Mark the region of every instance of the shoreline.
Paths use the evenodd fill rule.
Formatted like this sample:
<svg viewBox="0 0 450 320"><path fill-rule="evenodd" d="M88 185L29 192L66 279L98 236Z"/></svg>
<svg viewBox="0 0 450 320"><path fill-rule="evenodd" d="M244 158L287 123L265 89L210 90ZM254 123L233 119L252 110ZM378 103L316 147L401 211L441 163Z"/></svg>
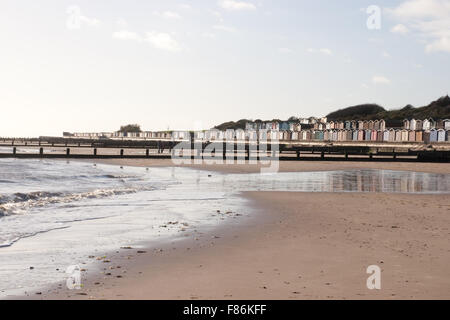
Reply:
<svg viewBox="0 0 450 320"><path fill-rule="evenodd" d="M267 192L243 192L242 196L249 200L256 214L243 223L222 226L205 232L200 239L190 238L156 248L146 244L143 249L119 250L109 256L108 270L111 276L92 275L86 278L85 287L79 291L51 287L49 293L16 298L21 299L247 299L434 299L448 299L450 295L450 283L445 274L446 267L450 261L450 254L444 242L434 235L437 229L444 233L450 234L445 226L450 225L448 215L450 208L445 201L447 195L429 195L366 193L310 193L265 191ZM365 288L366 273L364 268L371 264L379 264L382 269L384 290L371 291ZM216 166L193 167L213 171L240 173L255 171L248 166ZM169 166L168 163L141 163L131 160L118 160L107 164L134 166ZM338 170L349 169L349 163L330 163L330 166L318 166L323 170ZM317 164L306 165L300 162L295 171L320 171ZM388 170L400 170L397 166L378 168L376 163L369 163L367 167ZM409 171L428 172L432 169L422 164L421 169L412 167ZM449 173L449 165L433 169L436 173ZM331 218L327 209L339 207ZM280 171L292 170L291 166L280 165ZM422 205L428 208L427 215L419 211ZM405 206L413 215L414 219L403 211ZM378 213L384 219L380 220L373 213ZM365 228L370 236L363 236ZM353 170L368 168L359 166Z"/></svg>

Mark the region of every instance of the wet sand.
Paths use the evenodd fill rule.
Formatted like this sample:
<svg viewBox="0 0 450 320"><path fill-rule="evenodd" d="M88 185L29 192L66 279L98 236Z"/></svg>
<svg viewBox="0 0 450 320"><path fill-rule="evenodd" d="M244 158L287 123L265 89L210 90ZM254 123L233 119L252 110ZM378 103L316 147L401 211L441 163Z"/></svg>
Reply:
<svg viewBox="0 0 450 320"><path fill-rule="evenodd" d="M446 163L421 163L399 162L369 162L347 161L343 162L325 161L279 161L279 172L323 171L361 169L373 169L390 170L409 171L450 174L450 164ZM211 171L217 171L227 173L256 173L260 172L262 167L268 167L267 165L263 166L256 164L215 164L211 165L191 164L184 164L179 166ZM171 160L165 159L104 159L100 160L87 160L87 161L107 164L136 166L145 167L166 167L175 166Z"/></svg>
<svg viewBox="0 0 450 320"><path fill-rule="evenodd" d="M193 234L184 241L138 251L137 249L119 249L109 255L103 271L85 277L82 290L68 290L62 287L28 297L39 299L373 299L450 299L450 278L448 274L450 251L448 244L450 221L450 203L447 195L426 195L367 193L247 192L242 195L251 200L258 213L253 219L206 233L199 237ZM281 163L281 171L305 171L371 168L449 173L449 164L371 163L290 163ZM366 286L366 267L377 264L381 269L381 290L369 290ZM160 164L151 163L147 160L111 160L101 162L126 165L167 165L163 160ZM252 168L241 166L226 166L218 168L204 167L208 170L220 170L226 172L254 172Z"/></svg>

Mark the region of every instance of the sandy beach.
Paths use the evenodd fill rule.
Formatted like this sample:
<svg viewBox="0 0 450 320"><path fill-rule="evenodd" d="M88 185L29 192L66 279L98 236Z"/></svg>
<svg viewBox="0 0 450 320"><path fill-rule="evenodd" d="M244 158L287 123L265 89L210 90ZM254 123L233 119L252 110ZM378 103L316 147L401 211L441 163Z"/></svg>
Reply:
<svg viewBox="0 0 450 320"><path fill-rule="evenodd" d="M447 273L450 256L448 241L450 221L450 205L447 195L363 193L246 192L241 195L249 200L258 214L250 220L213 230L198 237L194 234L182 241L144 250L120 249L109 254L103 272L85 275L82 290L68 290L62 286L50 289L40 295L30 295L25 298L44 299L448 299L450 295L450 280ZM289 163L280 164L281 171L335 170L355 168L370 168L449 173L448 164L324 163ZM378 265L382 271L381 290L368 290L366 284L368 265ZM225 166L205 169L229 172L252 172L255 168L243 166ZM162 162L156 164L143 161L122 161L110 160L112 164L149 166L170 164Z"/></svg>

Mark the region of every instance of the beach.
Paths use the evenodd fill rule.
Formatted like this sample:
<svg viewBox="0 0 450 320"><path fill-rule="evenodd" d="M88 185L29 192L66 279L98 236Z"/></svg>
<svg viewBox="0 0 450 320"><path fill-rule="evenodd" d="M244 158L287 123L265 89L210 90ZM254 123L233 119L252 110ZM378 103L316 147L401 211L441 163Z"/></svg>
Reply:
<svg viewBox="0 0 450 320"><path fill-rule="evenodd" d="M143 249L127 248L108 253L108 261L100 272L85 273L82 290L69 290L62 286L53 287L39 294L31 293L24 298L43 299L448 299L450 295L450 282L447 272L450 261L450 250L447 243L450 223L448 195L428 194L380 193L267 192L244 192L241 196L247 199L255 212L252 218L206 231L200 236L193 234L181 241ZM420 172L449 173L449 164L355 163L289 163L280 163L280 171L309 171L371 168L389 170L412 170ZM371 264L381 267L381 290L370 290L366 287L367 269ZM140 160L111 160L107 163L138 166L171 166L161 161L157 164ZM207 170L226 172L254 172L255 167L243 166L203 167Z"/></svg>

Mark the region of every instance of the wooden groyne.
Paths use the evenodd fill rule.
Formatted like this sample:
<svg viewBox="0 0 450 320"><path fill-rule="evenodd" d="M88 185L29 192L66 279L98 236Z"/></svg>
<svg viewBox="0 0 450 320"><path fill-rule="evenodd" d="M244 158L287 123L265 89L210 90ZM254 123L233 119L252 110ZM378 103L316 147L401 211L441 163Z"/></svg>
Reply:
<svg viewBox="0 0 450 320"><path fill-rule="evenodd" d="M192 159L217 159L215 153L220 152L224 158L238 160L269 160L278 159L284 161L391 161L414 162L450 162L450 149L447 145L431 145L404 143L365 143L352 142L348 143L304 142L280 142L273 146L269 144L260 146L252 142L227 141L229 142L198 142L183 150L183 158ZM8 147L9 151L0 151L0 158L10 158L91 159L115 159L119 158L136 159L169 159L173 156L175 146L181 141L163 140L113 140L105 139L93 140L62 138L28 139L0 139L0 147ZM217 147L211 156L212 146Z"/></svg>

